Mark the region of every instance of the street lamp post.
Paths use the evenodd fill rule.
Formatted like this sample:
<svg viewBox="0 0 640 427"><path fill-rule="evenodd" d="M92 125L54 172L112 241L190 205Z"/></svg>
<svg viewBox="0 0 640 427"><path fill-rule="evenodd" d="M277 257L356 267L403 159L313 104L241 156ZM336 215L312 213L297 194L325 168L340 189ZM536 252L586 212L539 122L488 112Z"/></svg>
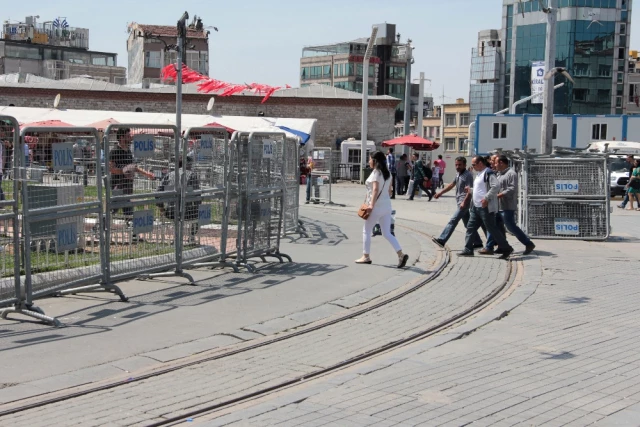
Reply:
<svg viewBox="0 0 640 427"><path fill-rule="evenodd" d="M407 61L406 70L406 78L404 114L404 135L410 135L411 107L411 66L413 62L411 40L409 39L406 46L406 57Z"/></svg>
<svg viewBox="0 0 640 427"><path fill-rule="evenodd" d="M541 133L541 154L550 154L552 150L552 139L554 104L554 83L553 74L549 78L545 79L544 85L542 118ZM547 14L547 25L545 55L545 66L548 74L555 68L556 50L556 40L557 0L548 0L547 7L542 10Z"/></svg>
<svg viewBox="0 0 640 427"><path fill-rule="evenodd" d="M361 136L361 150L360 173L360 183L365 184L364 176L367 142L368 110L368 106L369 64L377 36L378 27L374 26L372 30L363 62L363 74L362 107Z"/></svg>

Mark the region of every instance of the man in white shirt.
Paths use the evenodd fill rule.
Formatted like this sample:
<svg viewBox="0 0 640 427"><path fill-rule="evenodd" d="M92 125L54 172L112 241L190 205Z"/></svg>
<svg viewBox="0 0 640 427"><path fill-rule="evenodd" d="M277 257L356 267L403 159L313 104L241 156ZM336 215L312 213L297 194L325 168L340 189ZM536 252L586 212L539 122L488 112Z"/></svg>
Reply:
<svg viewBox="0 0 640 427"><path fill-rule="evenodd" d="M488 232L493 238L498 245L501 254L500 259L508 259L514 250L508 243L505 236L496 223L495 216L499 209L497 196L500 190L500 187L495 173L488 167L487 160L481 156L475 156L472 161L472 166L477 173L472 190L472 202L470 212L470 217L467 227L465 249L458 255L463 256L474 256L473 246L475 242L474 238L479 228L484 224Z"/></svg>

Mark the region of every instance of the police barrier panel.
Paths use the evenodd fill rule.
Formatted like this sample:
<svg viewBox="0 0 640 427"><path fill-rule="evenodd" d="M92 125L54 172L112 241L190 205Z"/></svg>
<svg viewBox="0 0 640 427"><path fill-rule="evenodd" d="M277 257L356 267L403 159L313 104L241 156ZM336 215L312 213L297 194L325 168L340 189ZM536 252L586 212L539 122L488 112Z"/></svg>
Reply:
<svg viewBox="0 0 640 427"><path fill-rule="evenodd" d="M601 157L569 158L554 157L548 158L534 158L529 162L528 179L528 194L530 198L538 198L561 197L565 199L595 199L607 197L609 189L607 161L607 157Z"/></svg>
<svg viewBox="0 0 640 427"><path fill-rule="evenodd" d="M15 118L7 116L0 116L0 276L0 308L11 306L14 308L0 311L3 318L10 312L30 308L24 306L25 297L20 278L21 270L19 245L20 241L18 220L19 216L18 209L18 168L22 158L23 151L19 137L19 124ZM15 152L19 155L11 155Z"/></svg>
<svg viewBox="0 0 640 427"><path fill-rule="evenodd" d="M135 277L169 276L174 275L184 277L193 282L192 277L182 272L182 229L176 207L180 206L179 172L180 140L175 126L115 124L108 127L105 132L106 207L105 240L105 275L108 283Z"/></svg>
<svg viewBox="0 0 640 427"><path fill-rule="evenodd" d="M74 149L80 141L95 159L100 157L99 137L95 129L70 127L52 128L23 128L21 135L22 142L38 133L32 148L34 159L46 169L40 173L34 174L32 170L36 165L21 169L18 175L22 185L21 197L22 229L21 244L25 273L25 305L32 306L33 299L54 295L66 290L87 286L93 289L102 289L114 292L125 299L120 289L104 283L102 253L103 243L102 222L103 202L101 181L95 178L101 176L101 166L98 162L92 172L94 185L89 185L88 180L77 179L83 171L74 159ZM45 318L51 323L57 323L54 318Z"/></svg>
<svg viewBox="0 0 640 427"><path fill-rule="evenodd" d="M235 133L232 142L232 165L230 178L236 180L236 184L231 185L230 199L233 199L233 190L237 190L237 200L236 205L238 221L237 263L248 267L248 258L259 257L264 260L268 256L276 257L282 262L283 258L291 258L279 252L281 230L283 222L283 188L284 158L285 152L284 148L285 134L279 133Z"/></svg>
<svg viewBox="0 0 640 427"><path fill-rule="evenodd" d="M333 168L332 164L333 160L332 150L329 148L317 148L312 151L311 155L313 163L313 169L311 173L311 181L307 188L311 185L310 192L310 201L316 203L332 204L331 197L332 181L331 177Z"/></svg>
<svg viewBox="0 0 640 427"><path fill-rule="evenodd" d="M520 211L519 216L521 228L533 238L544 239L587 240L599 241L606 240L610 234L610 218L609 175L607 155L584 153L571 150L556 149L553 155L536 155L525 153L512 154L513 164L522 166L520 173Z"/></svg>
<svg viewBox="0 0 640 427"><path fill-rule="evenodd" d="M283 235L292 234L300 234L306 237L305 229L303 224L299 217L300 178L300 167L299 156L300 138L285 138L285 150L284 159L285 163L284 178L284 214Z"/></svg>
<svg viewBox="0 0 640 427"><path fill-rule="evenodd" d="M235 264L225 262L227 252L236 252L237 231L230 232L227 198L228 190L229 139L226 129L206 127L189 129L185 135L186 150L183 151L181 196L184 200L182 223L183 231L183 262L186 267L201 267L205 266L220 267L228 266L237 270Z"/></svg>

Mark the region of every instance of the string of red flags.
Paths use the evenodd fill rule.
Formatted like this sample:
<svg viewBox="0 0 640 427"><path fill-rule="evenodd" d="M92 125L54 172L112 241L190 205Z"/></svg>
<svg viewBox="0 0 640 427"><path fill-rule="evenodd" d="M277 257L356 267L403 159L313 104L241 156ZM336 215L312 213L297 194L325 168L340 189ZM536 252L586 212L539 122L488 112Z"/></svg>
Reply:
<svg viewBox="0 0 640 427"><path fill-rule="evenodd" d="M222 91L218 96L224 97L229 96L246 91L251 91L256 94L264 95L261 103L265 103L276 91L283 89L288 89L292 87L287 84L284 88L281 86L274 87L268 85L255 83L247 84L238 84L230 83L214 79L204 75L183 65L182 72L182 80L183 84L198 83L198 92L207 93ZM162 69L161 74L161 80L173 82L177 82L177 70L175 64L170 64Z"/></svg>

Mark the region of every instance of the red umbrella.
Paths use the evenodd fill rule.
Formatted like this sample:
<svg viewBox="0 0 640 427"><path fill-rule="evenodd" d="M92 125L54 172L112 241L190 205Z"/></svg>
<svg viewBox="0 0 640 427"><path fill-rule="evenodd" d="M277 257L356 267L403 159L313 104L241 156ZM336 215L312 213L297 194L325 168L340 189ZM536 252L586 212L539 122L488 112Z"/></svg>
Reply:
<svg viewBox="0 0 640 427"><path fill-rule="evenodd" d="M21 125L21 129L23 129L27 127L74 127L74 125L58 120L43 120L45 121L41 121L24 124Z"/></svg>
<svg viewBox="0 0 640 427"><path fill-rule="evenodd" d="M382 144L383 147L389 147L397 145L402 145L407 146L417 151L432 151L438 148L439 144L435 142L418 136L414 134L397 137L391 140L385 141Z"/></svg>
<svg viewBox="0 0 640 427"><path fill-rule="evenodd" d="M226 126L220 124L216 122L212 122L204 126L204 127L219 128L225 129L227 132L231 133L235 132L235 130Z"/></svg>
<svg viewBox="0 0 640 427"><path fill-rule="evenodd" d="M112 118L108 118L97 122L86 125L86 127L89 127L94 128L100 131L104 131L109 125L113 124L117 124L121 123Z"/></svg>

